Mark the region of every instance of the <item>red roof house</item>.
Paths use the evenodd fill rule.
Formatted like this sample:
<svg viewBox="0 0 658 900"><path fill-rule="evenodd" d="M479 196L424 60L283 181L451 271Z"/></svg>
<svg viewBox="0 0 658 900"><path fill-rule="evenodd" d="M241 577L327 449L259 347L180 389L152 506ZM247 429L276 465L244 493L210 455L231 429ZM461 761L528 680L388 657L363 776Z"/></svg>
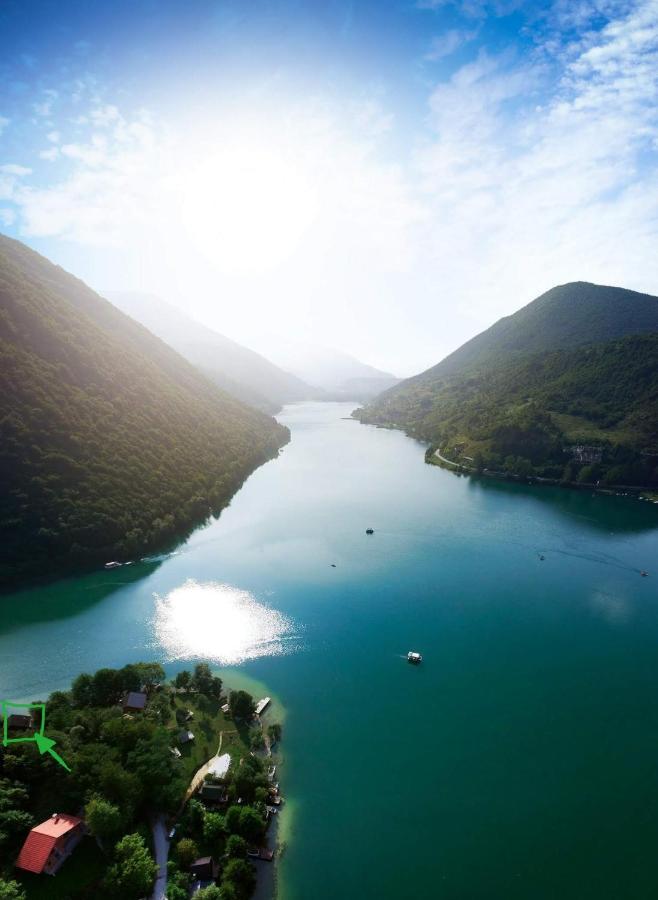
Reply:
<svg viewBox="0 0 658 900"><path fill-rule="evenodd" d="M32 829L26 839L16 862L16 867L38 874L42 873L54 875L82 838L85 832L84 822L79 818L64 814L53 814L51 818Z"/></svg>

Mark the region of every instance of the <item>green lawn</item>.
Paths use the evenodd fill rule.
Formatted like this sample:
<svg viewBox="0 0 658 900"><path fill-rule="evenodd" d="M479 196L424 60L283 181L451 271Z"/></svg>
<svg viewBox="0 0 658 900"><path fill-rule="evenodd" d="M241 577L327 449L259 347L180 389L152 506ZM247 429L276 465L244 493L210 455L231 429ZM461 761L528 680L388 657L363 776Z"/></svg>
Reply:
<svg viewBox="0 0 658 900"><path fill-rule="evenodd" d="M186 781L190 781L197 769L216 753L222 732L222 752L229 752L233 762L249 753L248 738L248 730L240 725L239 734L235 722L221 712L221 706L225 701L213 701L194 693L176 695L171 717L167 725L172 731L172 746L178 747L182 755L180 762L184 769ZM176 725L175 708L193 711L194 717L182 727ZM182 746L174 736L186 728L195 735L195 741Z"/></svg>
<svg viewBox="0 0 658 900"><path fill-rule="evenodd" d="M25 889L28 900L71 900L93 896L95 887L104 875L107 861L92 837L85 837L55 876L37 875L17 872L16 877Z"/></svg>

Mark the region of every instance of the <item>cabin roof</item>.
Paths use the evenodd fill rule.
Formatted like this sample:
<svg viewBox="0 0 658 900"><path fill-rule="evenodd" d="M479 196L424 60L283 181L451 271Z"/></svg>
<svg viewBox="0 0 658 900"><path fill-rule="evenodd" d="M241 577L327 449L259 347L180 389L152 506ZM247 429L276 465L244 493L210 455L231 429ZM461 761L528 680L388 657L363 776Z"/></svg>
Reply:
<svg viewBox="0 0 658 900"><path fill-rule="evenodd" d="M24 843L16 862L17 867L37 874L42 872L58 839L80 825L82 820L76 817L64 814L56 814L31 830Z"/></svg>
<svg viewBox="0 0 658 900"><path fill-rule="evenodd" d="M146 705L147 699L146 693L140 692L129 692L123 700L123 707L133 709L144 709Z"/></svg>

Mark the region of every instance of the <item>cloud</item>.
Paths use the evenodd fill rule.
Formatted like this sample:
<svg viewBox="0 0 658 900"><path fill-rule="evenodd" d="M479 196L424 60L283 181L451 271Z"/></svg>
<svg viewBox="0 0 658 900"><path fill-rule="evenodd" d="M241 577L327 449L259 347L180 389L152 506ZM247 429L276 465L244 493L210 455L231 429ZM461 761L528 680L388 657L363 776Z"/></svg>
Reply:
<svg viewBox="0 0 658 900"><path fill-rule="evenodd" d="M435 10L447 7L454 7L464 16L468 18L479 19L492 15L496 17L504 17L527 4L530 0L418 0L417 5L418 9Z"/></svg>
<svg viewBox="0 0 658 900"><path fill-rule="evenodd" d="M47 118L52 115L53 107L59 95L57 90L47 89L42 92L44 99L41 101L34 104L33 109L36 115L40 117Z"/></svg>
<svg viewBox="0 0 658 900"><path fill-rule="evenodd" d="M22 176L29 175L32 171L30 168L16 164L4 164L0 166L0 173L7 175Z"/></svg>
<svg viewBox="0 0 658 900"><path fill-rule="evenodd" d="M15 221L16 217L15 211L11 209L7 208L0 208L0 224L4 227L8 227L12 225Z"/></svg>
<svg viewBox="0 0 658 900"><path fill-rule="evenodd" d="M59 238L89 248L106 261L101 283L108 285L118 258L128 288L132 272L143 288L197 304L196 315L237 337L248 334L255 319L275 333L279 322L319 343L332 343L399 371L430 365L476 331L557 283L582 279L658 292L658 255L655 251L658 211L658 0L613 4L605 0L557 1L549 16L537 17L529 53L489 52L470 43L471 58L428 92L424 130L412 131L376 91L340 104L310 97L284 107L249 98L239 107L161 119L145 112L131 113L99 97L92 78L75 85L75 115L58 123L57 143L45 121L42 131L53 146L40 150L43 161L58 160L50 180L0 169L0 197L14 205L21 235ZM436 35L435 58L443 58L486 30L477 23ZM476 4L494 14L502 5Z"/></svg>
<svg viewBox="0 0 658 900"><path fill-rule="evenodd" d="M436 61L448 57L465 44L475 39L477 35L477 31L466 31L455 29L450 29L434 37L431 42L429 50L425 55L424 59L428 61Z"/></svg>
<svg viewBox="0 0 658 900"><path fill-rule="evenodd" d="M9 124L11 120L7 118L0 115L0 136Z"/></svg>
<svg viewBox="0 0 658 900"><path fill-rule="evenodd" d="M436 88L431 97L432 123L436 136L417 156L425 180L424 191L432 206L432 225L427 234L428 248L449 295L460 297L470 313L485 321L509 312L551 285L580 278L654 290L658 285L658 256L655 252L655 223L658 218L658 174L655 166L658 135L658 3L646 0L624 16L609 22L599 31L560 46L558 60L563 69L552 90L544 64L519 65L513 58L483 54Z"/></svg>

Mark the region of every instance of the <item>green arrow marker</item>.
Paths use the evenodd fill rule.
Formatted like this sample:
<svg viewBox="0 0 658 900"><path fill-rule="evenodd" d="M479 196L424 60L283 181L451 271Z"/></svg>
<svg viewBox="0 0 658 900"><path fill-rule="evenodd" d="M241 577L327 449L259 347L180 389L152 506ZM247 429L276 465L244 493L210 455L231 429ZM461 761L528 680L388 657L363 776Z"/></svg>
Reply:
<svg viewBox="0 0 658 900"><path fill-rule="evenodd" d="M40 753L43 754L47 752L62 766L68 771L72 771L66 763L59 755L57 752L52 749L55 745L55 741L39 733L35 733L34 739L36 742Z"/></svg>

